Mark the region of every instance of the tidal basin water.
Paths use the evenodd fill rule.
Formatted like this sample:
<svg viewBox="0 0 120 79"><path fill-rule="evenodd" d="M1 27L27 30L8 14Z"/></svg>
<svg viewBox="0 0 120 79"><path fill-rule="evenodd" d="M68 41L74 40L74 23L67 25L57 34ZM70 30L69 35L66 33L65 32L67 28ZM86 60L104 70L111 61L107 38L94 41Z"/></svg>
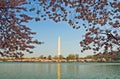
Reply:
<svg viewBox="0 0 120 79"><path fill-rule="evenodd" d="M7 63L4 62L0 63L0 79L120 79L120 63L21 63L15 62Z"/></svg>

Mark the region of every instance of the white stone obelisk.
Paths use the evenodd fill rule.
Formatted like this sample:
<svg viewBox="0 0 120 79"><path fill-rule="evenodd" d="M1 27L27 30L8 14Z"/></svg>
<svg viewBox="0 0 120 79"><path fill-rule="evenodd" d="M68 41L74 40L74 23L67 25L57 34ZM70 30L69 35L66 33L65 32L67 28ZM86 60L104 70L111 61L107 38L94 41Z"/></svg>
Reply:
<svg viewBox="0 0 120 79"><path fill-rule="evenodd" d="M60 59L60 35L58 38L58 59Z"/></svg>

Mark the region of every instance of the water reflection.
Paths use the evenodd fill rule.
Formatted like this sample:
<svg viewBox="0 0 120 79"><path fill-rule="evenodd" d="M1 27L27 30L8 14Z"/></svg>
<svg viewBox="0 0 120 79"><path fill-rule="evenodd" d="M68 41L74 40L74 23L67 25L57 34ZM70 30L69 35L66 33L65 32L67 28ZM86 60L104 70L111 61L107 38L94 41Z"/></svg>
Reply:
<svg viewBox="0 0 120 79"><path fill-rule="evenodd" d="M0 63L0 79L120 79L120 63Z"/></svg>
<svg viewBox="0 0 120 79"><path fill-rule="evenodd" d="M61 66L59 62L57 65L57 79L61 79Z"/></svg>

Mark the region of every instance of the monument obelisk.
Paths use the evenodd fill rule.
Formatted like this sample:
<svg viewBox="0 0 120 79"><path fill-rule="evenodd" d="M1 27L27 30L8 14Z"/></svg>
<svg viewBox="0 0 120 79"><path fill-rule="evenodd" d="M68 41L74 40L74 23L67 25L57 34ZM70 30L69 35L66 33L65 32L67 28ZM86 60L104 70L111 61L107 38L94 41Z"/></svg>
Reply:
<svg viewBox="0 0 120 79"><path fill-rule="evenodd" d="M60 58L60 35L58 38L58 61Z"/></svg>

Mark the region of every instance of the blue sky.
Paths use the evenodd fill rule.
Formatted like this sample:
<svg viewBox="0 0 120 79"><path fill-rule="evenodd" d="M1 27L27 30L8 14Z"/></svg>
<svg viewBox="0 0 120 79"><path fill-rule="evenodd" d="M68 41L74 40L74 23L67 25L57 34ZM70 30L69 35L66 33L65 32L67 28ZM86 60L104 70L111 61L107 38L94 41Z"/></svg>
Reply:
<svg viewBox="0 0 120 79"><path fill-rule="evenodd" d="M58 36L60 36L61 40L61 54L66 57L69 54L79 54L80 58L81 57L91 54L90 51L85 53L81 53L81 49L80 51L81 48L79 44L80 40L82 40L83 37L81 36L85 33L83 29L74 29L70 26L69 25L68 23L64 22L56 23L50 20L46 20L48 21L41 21L39 22L31 21L25 25L29 26L32 30L33 31L37 33L34 37L34 38L39 40L40 41L45 42L44 44L40 45L35 45L34 52L33 54L27 54L24 56L36 56L45 55L43 56L53 55L53 56L57 55L57 48Z"/></svg>
<svg viewBox="0 0 120 79"><path fill-rule="evenodd" d="M69 25L68 23L64 22L56 23L52 21L47 18L47 21L38 21L40 22L30 21L29 23L25 24L32 29L32 31L36 32L37 33L34 37L34 38L39 40L40 41L45 42L45 43L41 45L37 45L34 47L36 47L33 51L35 52L32 54L26 54L26 56L35 56L46 55L44 56L52 55L54 55L52 56L57 55L57 48L58 36L62 37L61 38L61 54L65 56L67 56L69 54L79 54L80 57L85 56L92 54L92 52L90 51L86 51L85 53L81 53L81 48L79 44L79 42L84 38L81 36L85 34L85 31L82 29L74 29L70 26ZM38 8L34 2L33 5L28 6L28 5L24 7L30 8L34 6L34 7ZM88 22L84 21L78 20L80 21L79 25L81 25L85 22L84 24L88 24ZM39 18L39 15L35 15L37 14L31 12L29 15L32 17L33 16L38 16ZM106 29L109 28L107 24L106 27L101 27ZM110 11L111 9L113 9L108 7ZM25 15L26 13L25 11L25 14L23 10L23 12ZM40 10L42 10L41 8ZM110 1L111 3L111 0Z"/></svg>

